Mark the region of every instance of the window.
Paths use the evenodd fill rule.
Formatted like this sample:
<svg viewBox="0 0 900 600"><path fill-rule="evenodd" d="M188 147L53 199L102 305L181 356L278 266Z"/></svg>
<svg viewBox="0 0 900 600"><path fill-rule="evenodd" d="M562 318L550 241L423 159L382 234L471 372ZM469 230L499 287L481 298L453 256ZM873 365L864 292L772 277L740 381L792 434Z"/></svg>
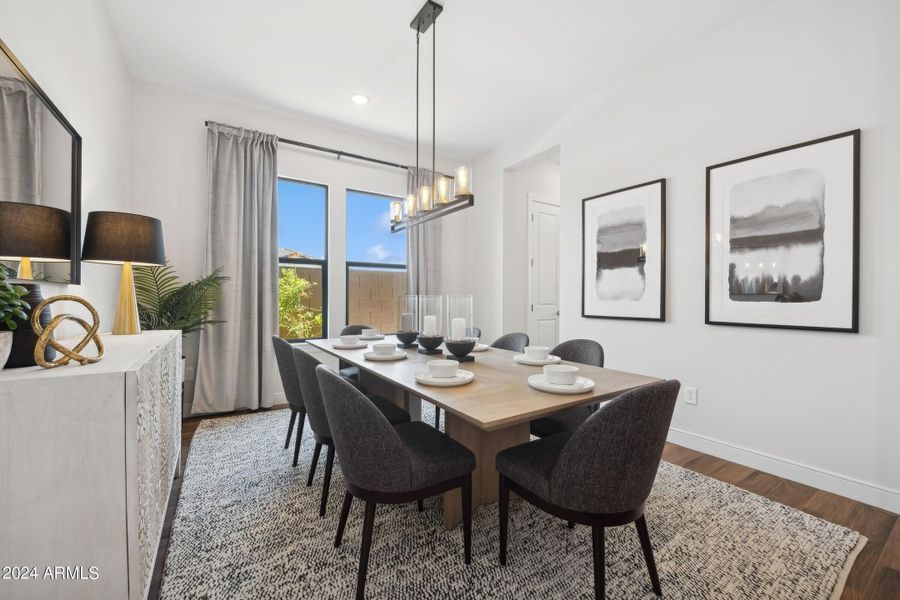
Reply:
<svg viewBox="0 0 900 600"><path fill-rule="evenodd" d="M397 297L406 293L406 270L407 238L406 231L390 233L390 204L396 197L352 190L348 190L346 206L347 232L347 324L361 324L370 326L389 333L397 331Z"/></svg>
<svg viewBox="0 0 900 600"><path fill-rule="evenodd" d="M328 191L326 186L279 177L278 184L279 272L278 289L279 335L285 339L300 340L324 337L327 323L327 205Z"/></svg>

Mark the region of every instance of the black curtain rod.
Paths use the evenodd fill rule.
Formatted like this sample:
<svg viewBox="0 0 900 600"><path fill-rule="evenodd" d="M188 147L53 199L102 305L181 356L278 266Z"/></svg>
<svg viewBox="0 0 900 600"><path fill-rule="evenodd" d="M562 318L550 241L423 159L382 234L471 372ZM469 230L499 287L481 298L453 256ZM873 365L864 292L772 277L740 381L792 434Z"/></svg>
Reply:
<svg viewBox="0 0 900 600"><path fill-rule="evenodd" d="M339 159L345 157L374 163L405 170L410 170L409 166L398 163L383 160L340 150L299 141L278 137L278 142L289 145L300 147L334 155ZM203 124L207 127L211 124L208 120Z"/></svg>

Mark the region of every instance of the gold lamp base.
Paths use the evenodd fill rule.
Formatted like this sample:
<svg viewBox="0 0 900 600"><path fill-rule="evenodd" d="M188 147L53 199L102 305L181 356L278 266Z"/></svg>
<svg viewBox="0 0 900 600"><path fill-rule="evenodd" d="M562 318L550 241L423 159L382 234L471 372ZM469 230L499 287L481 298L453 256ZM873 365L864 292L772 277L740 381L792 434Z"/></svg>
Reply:
<svg viewBox="0 0 900 600"><path fill-rule="evenodd" d="M134 284L132 262L123 262L117 309L112 330L112 335L132 335L141 333L140 323Z"/></svg>
<svg viewBox="0 0 900 600"><path fill-rule="evenodd" d="M32 265L30 257L21 257L19 263L18 268L17 279L33 279L33 272Z"/></svg>

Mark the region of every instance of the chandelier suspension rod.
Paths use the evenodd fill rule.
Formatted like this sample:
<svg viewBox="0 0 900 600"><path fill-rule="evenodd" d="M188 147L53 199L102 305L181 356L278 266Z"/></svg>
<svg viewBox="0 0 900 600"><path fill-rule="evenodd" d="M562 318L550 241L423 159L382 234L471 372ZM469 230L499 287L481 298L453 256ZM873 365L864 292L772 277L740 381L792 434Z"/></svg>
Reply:
<svg viewBox="0 0 900 600"><path fill-rule="evenodd" d="M433 103L432 112L432 186L431 197L432 205L437 201L437 193L435 176L436 164L436 18L433 24L432 38L433 42L432 61L432 99Z"/></svg>

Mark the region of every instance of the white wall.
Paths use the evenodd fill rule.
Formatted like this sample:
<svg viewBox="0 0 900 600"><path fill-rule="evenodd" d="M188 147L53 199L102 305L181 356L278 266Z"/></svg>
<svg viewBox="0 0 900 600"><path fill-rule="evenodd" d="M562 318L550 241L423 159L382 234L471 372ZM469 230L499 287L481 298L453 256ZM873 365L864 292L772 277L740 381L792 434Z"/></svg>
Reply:
<svg viewBox="0 0 900 600"><path fill-rule="evenodd" d="M31 0L27 2L0 0L0 36L83 138L82 193L82 228L88 212L96 210L127 210L129 198L129 81L104 7L96 0L61 2L50 0ZM83 296L97 307L101 318L101 331L110 329L114 317L119 269L106 265L82 264L82 286L42 284L44 297L67 293ZM54 305L53 312L82 312L78 306Z"/></svg>
<svg viewBox="0 0 900 600"><path fill-rule="evenodd" d="M207 215L206 120L274 133L282 137L304 141L406 164L415 158L412 144L399 144L192 92L136 80L132 88L132 150L131 175L134 209L162 219L168 256L183 278L195 278L204 273ZM343 159L339 161L330 156L285 145L279 145L279 175L329 185L329 329L334 335L345 323L345 278L344 265L346 250L345 191L349 188L391 195L404 194L407 174L401 170ZM457 161L439 157L438 168L451 170Z"/></svg>
<svg viewBox="0 0 900 600"><path fill-rule="evenodd" d="M895 229L900 217L900 71L896 68L900 49L900 5L890 0L797 0L770 4L725 29L702 39L562 116L558 121L490 152L474 163L479 199L502 199L505 168L558 143L561 153L562 195L561 338L592 337L604 345L610 367L675 378L699 388L698 406L677 405L671 440L899 512L900 506L900 401L894 375L900 362L900 281L893 274L900 247ZM705 166L853 128L862 128L861 331L859 335L704 326ZM667 323L647 323L580 319L581 198L660 177L667 177L668 235ZM470 281L482 309L497 323L503 320L503 239L491 238L491 232L505 227L501 203L482 200L467 219L479 251L470 253Z"/></svg>
<svg viewBox="0 0 900 600"><path fill-rule="evenodd" d="M560 200L560 167L558 159L558 149L554 150L554 159L548 159L542 154L535 160L527 160L523 164L504 170L503 205L503 289L502 328L503 333L517 331L528 332L528 256L528 194L536 194L557 205ZM486 336L487 340L494 339Z"/></svg>

